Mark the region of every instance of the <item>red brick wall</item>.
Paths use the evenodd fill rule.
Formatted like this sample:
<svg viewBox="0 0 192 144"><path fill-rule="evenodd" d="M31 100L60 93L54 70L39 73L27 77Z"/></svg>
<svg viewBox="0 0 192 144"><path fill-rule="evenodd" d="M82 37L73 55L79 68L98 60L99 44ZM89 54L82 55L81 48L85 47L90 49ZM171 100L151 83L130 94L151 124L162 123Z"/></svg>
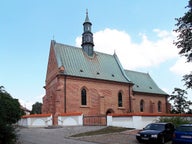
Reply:
<svg viewBox="0 0 192 144"><path fill-rule="evenodd" d="M130 112L129 101L129 85L127 84L111 82L98 80L87 79L71 77L67 76L65 81L65 76L59 76L53 80L50 84L46 86L46 95L43 101L43 113L51 113L55 114L55 113L80 112L89 115L106 114L107 110L112 109L116 113L126 113ZM137 93L133 95L131 91L131 99L132 101L131 106L132 112L136 113L140 112L140 102L143 98L144 102L144 113L158 113L158 102L161 101L161 113L166 113L166 105L165 96L148 94ZM87 91L87 106L81 106L81 91L84 87ZM123 107L119 108L118 105L118 92L121 91L123 96ZM66 80L66 98L65 97L65 82ZM65 104L65 98L66 100L66 107Z"/></svg>
<svg viewBox="0 0 192 144"><path fill-rule="evenodd" d="M43 113L52 113L54 117L53 123L56 124L57 120L57 115L61 113L77 112L81 112L85 115L95 115L106 114L106 113L108 109L112 109L115 113L121 113L119 114L127 113L130 111L129 106L129 85L127 84L112 82L97 80L78 78L72 77L58 76L46 85L46 95L43 99ZM82 107L81 102L81 92L82 88L85 88L87 92L87 105ZM118 105L118 94L121 90L122 94L123 100L123 107L119 108ZM65 98L66 100L66 107L65 104ZM66 88L66 92L65 91L65 86Z"/></svg>
<svg viewBox="0 0 192 144"><path fill-rule="evenodd" d="M109 109L113 109L115 113L127 113L129 110L129 101L128 84L117 83L98 80L85 79L68 77L66 81L66 90L67 88L66 95L67 95L66 100L66 104L67 102L66 108L67 112L75 112L77 111L85 113L83 114L93 115L102 114L106 114L107 110ZM87 106L81 106L81 91L84 87L87 91ZM123 106L122 108L118 108L118 94L120 90L122 92L123 100Z"/></svg>
<svg viewBox="0 0 192 144"><path fill-rule="evenodd" d="M161 101L161 111L160 113L166 113L166 104L165 95L149 94L140 93L136 93L132 98L132 108L134 113L136 113L140 112L140 101L143 100L144 100L144 109L143 113L159 113L158 111L158 102Z"/></svg>

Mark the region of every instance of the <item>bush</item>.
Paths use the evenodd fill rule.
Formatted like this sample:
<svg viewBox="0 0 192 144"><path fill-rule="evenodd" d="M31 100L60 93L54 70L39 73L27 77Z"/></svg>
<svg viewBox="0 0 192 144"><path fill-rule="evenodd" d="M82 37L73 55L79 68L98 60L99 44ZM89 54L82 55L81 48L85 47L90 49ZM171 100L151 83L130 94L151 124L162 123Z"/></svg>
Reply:
<svg viewBox="0 0 192 144"><path fill-rule="evenodd" d="M4 90L2 86L0 86L0 144L14 144L16 141L16 134L14 126L13 128L13 124L14 124L20 119L22 112L20 108L20 105L17 99L12 98L12 96Z"/></svg>
<svg viewBox="0 0 192 144"><path fill-rule="evenodd" d="M159 120L159 122L169 122L173 123L176 127L182 124L192 123L191 122L191 121L186 118L188 117L161 117Z"/></svg>
<svg viewBox="0 0 192 144"><path fill-rule="evenodd" d="M8 125L0 125L0 131L1 129L0 136L0 144L15 144L17 139L15 132L15 130L12 125L6 124Z"/></svg>

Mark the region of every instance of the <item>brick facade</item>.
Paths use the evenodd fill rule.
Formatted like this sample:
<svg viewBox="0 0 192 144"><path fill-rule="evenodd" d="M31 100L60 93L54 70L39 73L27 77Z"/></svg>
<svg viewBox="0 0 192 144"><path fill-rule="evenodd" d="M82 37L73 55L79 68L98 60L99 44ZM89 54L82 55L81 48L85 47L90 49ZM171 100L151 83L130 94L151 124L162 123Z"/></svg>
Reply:
<svg viewBox="0 0 192 144"><path fill-rule="evenodd" d="M129 85L120 83L104 81L91 79L86 79L67 76L58 76L48 85L46 87L46 96L44 96L43 101L43 105L42 109L43 113L52 113L55 117L56 118L58 114L64 113L77 112L81 112L85 115L104 115L108 112L111 111L115 113L119 113L121 114L130 112L130 102L129 100L131 96L130 93ZM87 91L87 106L81 105L81 91L84 87ZM122 107L118 107L118 93L121 92L122 94L123 102Z"/></svg>
<svg viewBox="0 0 192 144"><path fill-rule="evenodd" d="M93 47L94 45L92 39L93 39L93 35L90 28L92 24L90 23L87 12L86 19L84 23L84 30L82 41L82 49L75 48L67 45L59 44L54 41L51 42L48 64L47 69L45 90L46 93L43 99L42 113L52 113L54 118L52 123L57 124L58 120L57 121L58 115L63 113L80 112L86 115L105 115L109 113L121 114L132 113L167 113L167 106L166 93L162 92L150 78L149 80L149 75L141 74L140 75L142 79L136 78L141 81L141 85L145 86L149 84L148 88L145 92L139 91L140 92L135 92L133 87L134 83L130 81L127 75L121 65L116 54L110 55L99 53L94 52ZM82 90L86 90L86 104L82 104ZM132 78L139 76L138 73L128 72L130 74L134 74ZM153 85L156 91L151 91ZM142 112L141 109L141 100L142 102ZM160 94L151 94L156 92ZM147 83L148 80L153 82ZM143 79L143 76L145 77L148 79Z"/></svg>
<svg viewBox="0 0 192 144"><path fill-rule="evenodd" d="M134 93L132 99L132 108L134 113L140 113L138 112L142 113L140 110L140 103L142 99L144 102L144 106L143 113L163 113L167 113L167 100L165 95L152 94L138 93ZM158 109L158 102L161 102L161 106L159 110Z"/></svg>
<svg viewBox="0 0 192 144"><path fill-rule="evenodd" d="M155 95L143 93L135 93L131 90L133 85L125 83L112 82L108 81L93 79L89 79L78 77L59 75L59 71L63 68L56 68L52 61L48 67L46 84L45 88L46 90L46 94L43 99L43 103L42 112L45 113L52 113L54 117L53 123L57 125L57 116L62 113L81 112L85 115L105 115L109 111L118 114L133 113L166 113L167 110L166 105L166 99L164 95ZM87 105L82 107L81 102L81 91L84 87L87 92ZM120 92L122 93L123 103L123 107L118 107L118 93ZM144 99L144 111L142 112L140 110L140 101ZM161 103L161 110L162 111L158 112L158 104L159 100ZM54 62L54 57L50 59ZM51 58L54 54L50 54Z"/></svg>

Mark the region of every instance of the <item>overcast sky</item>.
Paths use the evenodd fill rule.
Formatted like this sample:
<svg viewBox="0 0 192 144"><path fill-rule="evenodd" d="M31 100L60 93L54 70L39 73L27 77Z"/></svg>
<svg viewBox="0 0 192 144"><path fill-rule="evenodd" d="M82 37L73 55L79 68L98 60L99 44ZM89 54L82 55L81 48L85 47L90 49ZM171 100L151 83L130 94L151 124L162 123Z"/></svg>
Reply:
<svg viewBox="0 0 192 144"><path fill-rule="evenodd" d="M45 94L44 87L50 46L50 42L53 38L57 42L80 47L81 43L81 38L83 30L83 23L85 19L86 9L88 9L90 21L92 22L92 31L94 35L94 50L110 54L116 53L125 69L139 71L149 73L156 83L161 88L169 94L177 87L185 89L181 80L183 75L189 72L192 68L190 64L185 62L186 60L178 55L178 49L172 44L176 38L177 34L173 32L176 22L175 18L182 17L187 10L185 7L189 1L185 0L163 0L159 1L149 0L97 0L93 1L87 0L40 0L34 0L30 1L20 0L15 1L7 0L1 0L0 19L0 32L1 36L0 41L1 46L0 57L0 65L1 69L0 76L0 83L14 98L18 98L22 105L30 109L32 104L37 101L42 102L42 98ZM191 91L188 91L188 97L192 100Z"/></svg>

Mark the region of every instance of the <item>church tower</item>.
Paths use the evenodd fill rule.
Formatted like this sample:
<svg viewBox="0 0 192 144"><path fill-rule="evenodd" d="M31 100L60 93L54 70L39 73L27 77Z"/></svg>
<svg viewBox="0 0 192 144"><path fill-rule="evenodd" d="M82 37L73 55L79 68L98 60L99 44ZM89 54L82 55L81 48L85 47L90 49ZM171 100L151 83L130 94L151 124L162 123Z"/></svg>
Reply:
<svg viewBox="0 0 192 144"><path fill-rule="evenodd" d="M93 37L93 33L91 32L91 28L92 24L89 19L88 15L88 11L86 11L86 15L85 22L83 24L84 31L82 35L82 45L81 43L82 48L84 51L85 52L86 52L88 56L93 57L94 51L93 46L94 48Z"/></svg>

